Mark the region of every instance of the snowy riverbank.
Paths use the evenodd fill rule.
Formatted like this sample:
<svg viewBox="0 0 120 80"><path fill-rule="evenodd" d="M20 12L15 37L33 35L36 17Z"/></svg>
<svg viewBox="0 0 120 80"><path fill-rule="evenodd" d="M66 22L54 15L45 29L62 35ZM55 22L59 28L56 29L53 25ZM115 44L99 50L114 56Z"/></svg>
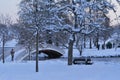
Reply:
<svg viewBox="0 0 120 80"><path fill-rule="evenodd" d="M82 55L83 56L87 56L85 57L90 56L98 57L99 55L99 57L102 56L119 56L120 54L120 48L117 48L115 51L115 48L102 50L103 49L98 50L94 48L95 49L84 49ZM79 57L80 55L78 50L76 49L74 49L73 52L73 56L75 57ZM67 57L68 56L67 52L68 52L66 49L64 50L66 54L64 54L64 57Z"/></svg>

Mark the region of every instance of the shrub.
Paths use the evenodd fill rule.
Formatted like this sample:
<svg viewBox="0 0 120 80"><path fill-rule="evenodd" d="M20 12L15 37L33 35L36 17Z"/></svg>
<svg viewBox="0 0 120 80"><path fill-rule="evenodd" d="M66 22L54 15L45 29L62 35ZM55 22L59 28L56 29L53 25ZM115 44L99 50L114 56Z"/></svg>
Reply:
<svg viewBox="0 0 120 80"><path fill-rule="evenodd" d="M110 42L109 41L106 45L107 50L108 49L111 49L112 47L112 43Z"/></svg>

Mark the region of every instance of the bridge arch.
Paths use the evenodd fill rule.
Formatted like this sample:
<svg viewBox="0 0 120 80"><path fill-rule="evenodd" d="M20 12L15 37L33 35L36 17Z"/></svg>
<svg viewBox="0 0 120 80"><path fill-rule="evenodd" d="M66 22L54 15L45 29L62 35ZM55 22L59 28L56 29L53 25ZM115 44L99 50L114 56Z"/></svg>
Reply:
<svg viewBox="0 0 120 80"><path fill-rule="evenodd" d="M58 58L64 55L62 54L64 53L61 53L55 50L49 49L42 49L44 50L39 50L39 53L43 53L49 56L47 57L49 58Z"/></svg>
<svg viewBox="0 0 120 80"><path fill-rule="evenodd" d="M50 44L46 44L41 46L43 47L39 49L39 53L43 53L47 55L48 55L49 58L58 58L62 56L63 56L64 52L63 49L60 48L56 46Z"/></svg>

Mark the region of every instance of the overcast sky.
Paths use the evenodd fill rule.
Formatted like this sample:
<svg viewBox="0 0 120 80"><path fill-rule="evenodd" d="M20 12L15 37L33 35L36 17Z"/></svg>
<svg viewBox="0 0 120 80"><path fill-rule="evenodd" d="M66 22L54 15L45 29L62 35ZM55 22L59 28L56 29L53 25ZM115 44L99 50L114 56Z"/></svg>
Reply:
<svg viewBox="0 0 120 80"><path fill-rule="evenodd" d="M21 0L0 0L0 14L2 14L6 15L7 14L11 16L12 20L16 21L16 18L18 18L17 14L19 7L18 9L18 4L19 4ZM118 5L115 1L117 0L111 0L113 4L114 2L116 6L117 5L116 9L117 7L117 13L119 16L120 10L120 5L118 8ZM111 19L112 20L114 20L116 16L115 15L111 10L109 17L110 15ZM112 25L115 23L116 25L116 21L112 21Z"/></svg>
<svg viewBox="0 0 120 80"><path fill-rule="evenodd" d="M119 16L120 16L120 5L116 2L116 0L111 0L112 4L114 4L116 12L113 12L112 10L109 12L109 15L108 15L111 18L111 25L115 25L115 24L118 24L118 22L119 22L120 25L120 18L118 19ZM118 15L116 16L116 14ZM117 19L116 19L117 18ZM117 20L118 20L118 21Z"/></svg>
<svg viewBox="0 0 120 80"><path fill-rule="evenodd" d="M18 5L20 1L21 0L0 0L0 16L1 14L8 15L13 19L11 20L14 20L15 22L16 18L18 18L17 14L18 10Z"/></svg>

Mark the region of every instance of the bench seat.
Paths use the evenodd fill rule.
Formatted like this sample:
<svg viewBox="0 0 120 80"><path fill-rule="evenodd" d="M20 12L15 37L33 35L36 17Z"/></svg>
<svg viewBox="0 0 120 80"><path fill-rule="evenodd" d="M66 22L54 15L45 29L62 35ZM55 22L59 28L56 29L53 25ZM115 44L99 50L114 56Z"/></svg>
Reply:
<svg viewBox="0 0 120 80"><path fill-rule="evenodd" d="M75 58L73 61L74 64L82 64L91 65L93 63L90 58Z"/></svg>

